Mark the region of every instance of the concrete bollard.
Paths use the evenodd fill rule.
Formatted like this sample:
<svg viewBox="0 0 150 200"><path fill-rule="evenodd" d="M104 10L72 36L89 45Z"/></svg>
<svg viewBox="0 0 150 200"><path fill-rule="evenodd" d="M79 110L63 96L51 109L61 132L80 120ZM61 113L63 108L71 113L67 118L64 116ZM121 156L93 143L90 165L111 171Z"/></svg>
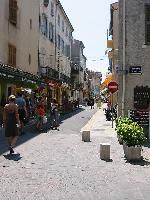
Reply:
<svg viewBox="0 0 150 200"><path fill-rule="evenodd" d="M90 142L90 131L82 131L82 141L86 142Z"/></svg>
<svg viewBox="0 0 150 200"><path fill-rule="evenodd" d="M101 143L100 146L100 159L103 160L110 160L110 144L108 143Z"/></svg>

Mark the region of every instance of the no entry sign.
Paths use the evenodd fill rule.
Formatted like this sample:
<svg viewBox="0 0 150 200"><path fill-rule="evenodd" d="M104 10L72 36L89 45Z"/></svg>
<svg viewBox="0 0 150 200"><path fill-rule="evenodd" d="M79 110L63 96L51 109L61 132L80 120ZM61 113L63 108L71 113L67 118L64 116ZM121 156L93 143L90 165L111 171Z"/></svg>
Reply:
<svg viewBox="0 0 150 200"><path fill-rule="evenodd" d="M108 85L108 89L111 93L115 93L118 89L118 83L116 81L112 81L111 82L110 81Z"/></svg>

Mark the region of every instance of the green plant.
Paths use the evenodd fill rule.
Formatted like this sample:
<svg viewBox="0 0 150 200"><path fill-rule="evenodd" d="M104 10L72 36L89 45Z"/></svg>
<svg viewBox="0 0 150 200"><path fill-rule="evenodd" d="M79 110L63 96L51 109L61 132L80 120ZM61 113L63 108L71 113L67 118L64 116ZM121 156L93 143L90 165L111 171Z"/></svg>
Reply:
<svg viewBox="0 0 150 200"><path fill-rule="evenodd" d="M124 125L128 125L134 122L129 118L127 117L120 117L116 119L116 129L114 130L116 130L118 135L121 137L122 137L122 133L124 130Z"/></svg>
<svg viewBox="0 0 150 200"><path fill-rule="evenodd" d="M123 140L127 146L139 146L143 145L146 139L145 135L143 131L143 128L139 126L136 122L133 122L129 124L123 123L121 126L121 136Z"/></svg>

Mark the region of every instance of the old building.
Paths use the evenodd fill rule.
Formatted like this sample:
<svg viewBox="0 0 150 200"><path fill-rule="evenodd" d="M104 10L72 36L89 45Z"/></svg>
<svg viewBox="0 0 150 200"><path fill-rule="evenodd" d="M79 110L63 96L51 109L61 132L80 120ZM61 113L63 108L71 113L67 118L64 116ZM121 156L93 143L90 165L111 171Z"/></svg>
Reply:
<svg viewBox="0 0 150 200"><path fill-rule="evenodd" d="M6 97L12 93L15 93L16 87L26 85L27 82L32 84L32 81L35 81L38 70L38 47L39 29L39 25L38 21L39 17L39 0L21 0L23 1L15 0L0 0L0 33L1 31L0 38L0 63L1 61L0 68L0 97L2 95Z"/></svg>
<svg viewBox="0 0 150 200"><path fill-rule="evenodd" d="M109 65L109 69L107 69L111 72L111 76L112 76L110 79L110 73L109 76L110 81L113 80L117 82L118 84L118 73L119 75L118 66L118 53L119 49L118 45L119 39L119 7L118 2L117 2L110 5L110 25L108 34L107 38L108 37L107 43L108 53ZM118 93L117 91L114 95L113 93L113 98L114 104L116 104L118 100ZM106 81L108 85L108 83L107 79Z"/></svg>
<svg viewBox="0 0 150 200"><path fill-rule="evenodd" d="M70 65L71 55L71 44L73 28L62 6L60 1L55 0L45 1L41 0L40 5L40 29L39 52L39 64L40 72L45 79L48 87L48 91L50 98L56 98L60 105L67 94L69 97L70 90L70 79L71 69Z"/></svg>
<svg viewBox="0 0 150 200"><path fill-rule="evenodd" d="M145 111L149 110L150 94L150 81L149 77L150 69L149 65L150 65L150 22L150 0L120 0L119 3L119 70L119 93L118 97L119 113L121 115L127 115L128 110L135 110Z"/></svg>
<svg viewBox="0 0 150 200"><path fill-rule="evenodd" d="M86 85L85 87L86 77L86 57L84 55L83 51L85 47L82 41L81 41L74 39L72 43L71 54L72 61L71 70L71 74L73 89L74 90L72 95L74 99L75 99L79 98L81 103L82 103L85 95Z"/></svg>

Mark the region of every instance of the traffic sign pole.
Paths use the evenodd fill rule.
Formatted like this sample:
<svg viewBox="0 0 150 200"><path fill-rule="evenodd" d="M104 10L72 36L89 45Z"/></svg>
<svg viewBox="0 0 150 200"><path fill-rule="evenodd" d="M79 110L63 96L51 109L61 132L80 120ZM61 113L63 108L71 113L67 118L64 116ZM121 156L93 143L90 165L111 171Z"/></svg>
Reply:
<svg viewBox="0 0 150 200"><path fill-rule="evenodd" d="M112 119L112 129L113 127L113 119L114 121L113 117L114 119L113 106L113 95L118 89L118 83L116 81L112 81L108 83L108 89L110 93L111 91L111 98L112 104L111 105Z"/></svg>
<svg viewBox="0 0 150 200"><path fill-rule="evenodd" d="M112 95L112 107L111 105L112 113L112 129L113 127L113 92Z"/></svg>

